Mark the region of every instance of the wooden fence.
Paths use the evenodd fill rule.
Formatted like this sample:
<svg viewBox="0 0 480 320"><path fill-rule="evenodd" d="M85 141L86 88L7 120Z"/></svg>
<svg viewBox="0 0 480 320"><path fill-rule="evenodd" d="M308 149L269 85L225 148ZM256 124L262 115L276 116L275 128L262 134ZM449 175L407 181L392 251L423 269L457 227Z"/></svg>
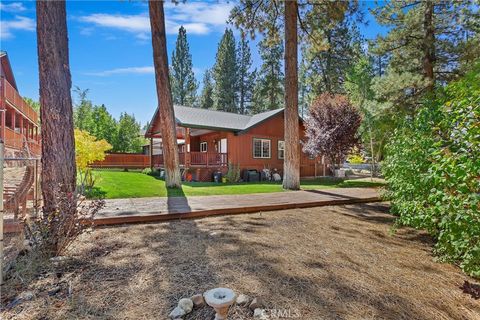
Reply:
<svg viewBox="0 0 480 320"><path fill-rule="evenodd" d="M90 167L95 168L124 168L141 169L150 167L150 159L149 155L139 154L117 153L113 153L111 154L107 154L103 161L98 161L93 163Z"/></svg>

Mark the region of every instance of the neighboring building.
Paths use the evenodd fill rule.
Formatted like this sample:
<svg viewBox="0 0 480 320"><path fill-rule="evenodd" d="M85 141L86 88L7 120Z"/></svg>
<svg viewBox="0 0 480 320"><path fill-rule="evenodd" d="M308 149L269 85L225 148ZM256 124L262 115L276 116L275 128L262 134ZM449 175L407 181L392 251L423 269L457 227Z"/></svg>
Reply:
<svg viewBox="0 0 480 320"><path fill-rule="evenodd" d="M204 181L210 181L213 172L219 170L226 173L228 163L240 166L241 170L255 169L259 171L265 168L272 170L276 169L281 174L283 173L284 145L284 109L278 109L254 115L245 115L205 109L180 106L175 106L174 109L177 126L177 141L179 145L180 161L181 167L190 169L195 180ZM303 177L321 175L326 175L326 165L301 152L300 166L300 175ZM156 145L161 144L160 121L157 109L144 136ZM151 159L151 166L160 169L163 165L163 156L159 147L155 148ZM304 127L303 122L299 116L300 130L300 139L304 137ZM301 150L300 140L297 147Z"/></svg>
<svg viewBox="0 0 480 320"><path fill-rule="evenodd" d="M18 90L11 66L6 52L1 51L0 56L0 140L4 140L6 156L23 155L40 155L39 120L37 112L29 105L24 101Z"/></svg>

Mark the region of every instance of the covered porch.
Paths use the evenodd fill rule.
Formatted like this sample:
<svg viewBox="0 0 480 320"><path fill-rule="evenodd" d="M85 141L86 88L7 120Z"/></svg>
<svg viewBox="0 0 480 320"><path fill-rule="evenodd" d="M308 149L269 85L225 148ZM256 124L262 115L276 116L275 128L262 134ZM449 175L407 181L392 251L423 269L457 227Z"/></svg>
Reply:
<svg viewBox="0 0 480 320"><path fill-rule="evenodd" d="M211 135L216 133L216 131L206 129L177 126L177 140L179 159L180 165L184 168L213 168L226 167L228 164L227 139L209 139L209 143L203 137ZM164 165L164 160L163 147L161 133L158 133L148 135L150 143L149 151L151 168L162 168Z"/></svg>

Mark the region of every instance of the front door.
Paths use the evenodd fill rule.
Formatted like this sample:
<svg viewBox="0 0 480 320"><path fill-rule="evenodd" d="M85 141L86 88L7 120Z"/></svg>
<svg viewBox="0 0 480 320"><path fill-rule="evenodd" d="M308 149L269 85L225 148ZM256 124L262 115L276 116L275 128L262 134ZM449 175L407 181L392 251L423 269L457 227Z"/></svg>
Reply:
<svg viewBox="0 0 480 320"><path fill-rule="evenodd" d="M227 139L225 138L221 139L220 142L219 147L220 145L218 152L221 153L227 153Z"/></svg>

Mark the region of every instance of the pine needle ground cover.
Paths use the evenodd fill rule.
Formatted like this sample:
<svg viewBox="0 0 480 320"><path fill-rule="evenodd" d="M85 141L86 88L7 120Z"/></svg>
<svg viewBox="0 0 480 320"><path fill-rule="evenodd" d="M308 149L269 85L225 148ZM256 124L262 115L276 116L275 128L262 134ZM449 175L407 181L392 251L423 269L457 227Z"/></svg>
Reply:
<svg viewBox="0 0 480 320"><path fill-rule="evenodd" d="M203 182L185 182L181 190L177 190L173 189L167 190L164 181L152 176L136 171L130 171L126 172L117 170L94 170L95 182L95 192L90 196L103 196L108 199L123 198L177 196L192 196L207 195L240 194L280 192L283 190L281 183L268 182L250 183L241 183L231 184ZM370 179L348 180L344 180L328 178L320 178L322 179L303 180L300 186L304 189L319 189L334 188L357 187L378 187L383 186L383 182L379 180L370 181Z"/></svg>
<svg viewBox="0 0 480 320"><path fill-rule="evenodd" d="M165 319L180 298L221 286L231 287L235 292L262 298L267 309L286 310L304 320L337 319L457 319L472 320L480 318L480 303L460 289L465 281L475 282L452 264L440 263L432 259L433 240L424 232L405 227L392 234L391 229L395 218L388 213L388 205L377 203L355 205L301 209L149 224L97 229L93 233L83 235L74 245L69 260L54 270L41 273L37 280L25 284L20 277L9 278L2 289L2 304L6 305L18 291L33 291L34 298L3 312L6 319ZM204 308L192 311L185 320L213 319L213 309ZM229 319L253 320L253 312L245 313L244 309L232 308ZM55 294L46 294L57 286L61 287Z"/></svg>

